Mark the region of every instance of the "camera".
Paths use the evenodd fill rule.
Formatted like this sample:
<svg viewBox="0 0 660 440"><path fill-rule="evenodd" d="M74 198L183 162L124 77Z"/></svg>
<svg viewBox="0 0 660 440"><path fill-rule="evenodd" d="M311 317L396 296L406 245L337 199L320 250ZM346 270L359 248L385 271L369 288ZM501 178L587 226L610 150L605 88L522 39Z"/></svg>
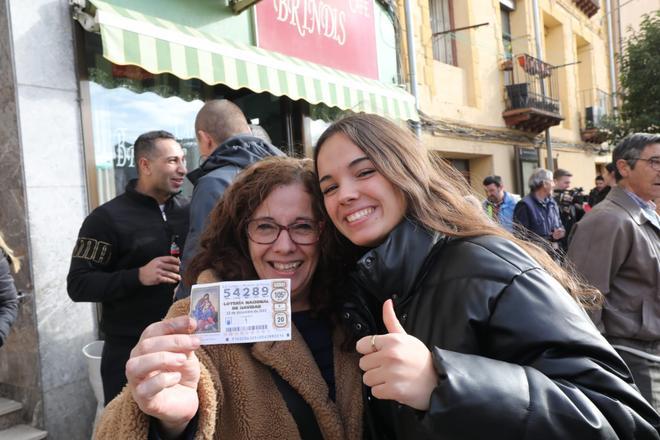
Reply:
<svg viewBox="0 0 660 440"><path fill-rule="evenodd" d="M583 191L582 187L576 187L576 188L564 190L554 190L555 198L563 222L566 218L580 218L583 213L583 208L582 208L588 197Z"/></svg>
<svg viewBox="0 0 660 440"><path fill-rule="evenodd" d="M568 206L574 204L581 206L587 201L587 195L583 192L583 188L577 186L576 188L564 190L554 190L555 198L559 206Z"/></svg>

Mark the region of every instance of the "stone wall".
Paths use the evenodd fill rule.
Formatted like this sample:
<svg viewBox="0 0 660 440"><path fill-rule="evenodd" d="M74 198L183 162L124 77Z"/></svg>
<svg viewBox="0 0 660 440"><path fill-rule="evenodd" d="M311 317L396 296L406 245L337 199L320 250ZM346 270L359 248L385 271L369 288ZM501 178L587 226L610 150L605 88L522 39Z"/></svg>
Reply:
<svg viewBox="0 0 660 440"><path fill-rule="evenodd" d="M3 105L0 115L0 153L2 166L1 183L11 190L0 193L0 228L9 229L8 240L23 255L30 255L24 260L25 270L19 277L19 286L31 294L21 308L21 317L7 345L0 352L0 391L27 403L29 421L49 432L49 438L89 439L95 410L95 403L87 378L87 370L80 348L96 337L92 304L74 304L66 294L66 277L71 252L81 223L87 212L78 81L75 68L73 24L67 0L0 0L1 18L5 23L0 25L0 99Z"/></svg>
<svg viewBox="0 0 660 440"><path fill-rule="evenodd" d="M25 186L20 143L16 99L15 77L11 37L8 18L8 4L3 0L0 4L0 166L0 185L4 190L0 192L0 230L8 244L22 260L22 269L15 277L17 287L24 295L13 330L0 351L0 395L23 403L26 408L24 422L42 426L43 415L41 403L40 375L37 331L35 323L34 292L33 288L29 255L29 243L26 214Z"/></svg>

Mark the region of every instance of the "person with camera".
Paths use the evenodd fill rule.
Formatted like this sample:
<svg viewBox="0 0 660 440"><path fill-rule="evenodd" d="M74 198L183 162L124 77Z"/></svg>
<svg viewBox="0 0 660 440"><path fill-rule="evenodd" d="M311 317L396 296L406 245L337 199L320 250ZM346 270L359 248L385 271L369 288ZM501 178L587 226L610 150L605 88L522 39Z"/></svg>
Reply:
<svg viewBox="0 0 660 440"><path fill-rule="evenodd" d="M568 236L574 224L581 219L584 214L583 204L585 200L585 195L582 188L578 187L571 189L572 174L568 171L564 169L559 168L553 172L553 178L555 185L554 194L554 198L558 206L561 222L566 233L559 241L560 249L565 253L568 248Z"/></svg>

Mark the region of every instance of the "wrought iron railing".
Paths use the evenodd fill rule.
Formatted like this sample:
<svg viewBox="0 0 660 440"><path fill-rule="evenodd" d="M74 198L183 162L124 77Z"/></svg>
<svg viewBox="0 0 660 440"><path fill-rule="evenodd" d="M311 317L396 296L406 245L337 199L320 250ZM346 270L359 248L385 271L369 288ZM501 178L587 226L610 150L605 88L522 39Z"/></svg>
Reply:
<svg viewBox="0 0 660 440"><path fill-rule="evenodd" d="M527 54L520 54L513 57L511 68L513 73L513 84L506 85L506 110L524 109L526 108L539 110L559 115L560 109L558 94L558 83L555 67Z"/></svg>

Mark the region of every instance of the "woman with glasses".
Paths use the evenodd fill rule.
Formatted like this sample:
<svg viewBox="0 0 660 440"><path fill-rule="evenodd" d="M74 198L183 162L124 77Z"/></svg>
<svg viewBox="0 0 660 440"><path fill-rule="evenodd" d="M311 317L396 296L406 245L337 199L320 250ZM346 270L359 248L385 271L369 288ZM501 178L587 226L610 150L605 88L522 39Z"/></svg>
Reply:
<svg viewBox="0 0 660 440"><path fill-rule="evenodd" d="M322 222L322 206L311 161L279 157L266 159L253 165L240 174L211 213L208 225L202 237L200 251L189 267L185 279L202 283L259 279L290 278L293 338L289 341L200 346L194 331L196 322L187 317L191 299L183 299L173 305L166 320L147 327L126 366L128 387L107 406L96 438L110 438L293 439L358 439L362 437L362 412L360 378L357 352L342 349L344 338L334 314L338 300L330 296L336 271L327 248L330 241Z"/></svg>

